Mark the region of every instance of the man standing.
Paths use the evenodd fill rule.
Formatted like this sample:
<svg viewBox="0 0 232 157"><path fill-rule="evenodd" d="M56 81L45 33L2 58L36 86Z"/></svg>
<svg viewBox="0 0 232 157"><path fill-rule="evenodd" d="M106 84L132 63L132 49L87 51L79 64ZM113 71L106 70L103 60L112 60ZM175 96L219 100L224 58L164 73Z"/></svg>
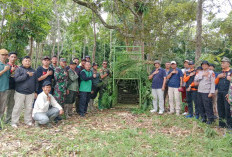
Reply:
<svg viewBox="0 0 232 157"><path fill-rule="evenodd" d="M85 56L86 61L91 63L91 59L90 56Z"/></svg>
<svg viewBox="0 0 232 157"><path fill-rule="evenodd" d="M63 107L64 107L65 101L65 97L67 93L68 95L67 85L68 77L68 73L67 73L65 68L66 66L66 60L65 58L61 58L60 61L60 66L55 69L54 76L56 84L55 87L54 96L58 103Z"/></svg>
<svg viewBox="0 0 232 157"><path fill-rule="evenodd" d="M53 76L54 78L53 71L53 70L50 66L49 68L50 62L50 58L48 56L44 56L46 57L43 57L42 62L42 66L38 67L36 74L38 79L38 89L37 94L40 94L43 90L42 91L42 86L45 80L46 81L52 82Z"/></svg>
<svg viewBox="0 0 232 157"><path fill-rule="evenodd" d="M80 64L81 65L77 66L80 70L80 73L84 68L85 70L85 66L86 60L85 58L83 59L82 59Z"/></svg>
<svg viewBox="0 0 232 157"><path fill-rule="evenodd" d="M76 65L79 65L79 58L74 58L73 61L74 63L75 61Z"/></svg>
<svg viewBox="0 0 232 157"><path fill-rule="evenodd" d="M6 64L6 60L8 56L8 51L5 49L1 49L0 52L0 80L1 84L0 89L0 120L1 120L4 114L5 108L7 101L7 91L9 88L9 82L10 70L10 66ZM0 128L1 130L1 126L0 124Z"/></svg>
<svg viewBox="0 0 232 157"><path fill-rule="evenodd" d="M15 102L14 100L15 88L15 81L14 77L15 71L18 67L15 63L17 59L17 53L13 52L12 52L8 54L9 58L8 56L9 62L7 64L11 67L10 71L11 75L10 73L9 83L9 87L7 99L7 109L6 114L5 123L9 123L11 120L12 113Z"/></svg>
<svg viewBox="0 0 232 157"><path fill-rule="evenodd" d="M49 122L52 122L60 113L60 115L63 114L63 110L62 108L57 102L54 97L50 94L49 94L51 90L51 82L47 81L44 81L42 85L43 91L43 92L39 94L35 102L34 108L33 109L32 116L35 121L36 126L47 124L49 124Z"/></svg>
<svg viewBox="0 0 232 157"><path fill-rule="evenodd" d="M164 112L164 101L163 97L164 97L163 93L165 89L166 78L166 74L165 70L160 67L161 66L161 62L158 60L157 60L154 62L155 70L152 71L151 75L149 75L149 80L153 79L152 80L152 86L153 104L153 110L151 110L152 114L153 112L157 112L158 108L157 107L158 99L159 101L159 113L161 116Z"/></svg>
<svg viewBox="0 0 232 157"><path fill-rule="evenodd" d="M182 88L181 92L182 102L186 103L187 102L186 99L186 92L185 81L184 83L183 81ZM188 65L189 61L190 60L185 60L184 63L184 69L182 69L182 73L185 74L188 70L189 72L189 63ZM184 110L186 111L183 113L183 115L187 115L188 113L188 106L185 106Z"/></svg>
<svg viewBox="0 0 232 157"><path fill-rule="evenodd" d="M177 68L177 65L175 61L172 61L171 64L171 68L172 68L169 72L167 79L169 79L168 84L168 94L169 98L170 112L168 113L173 114L175 112L174 109L176 110L176 115L180 115L181 110L180 105L180 94L178 90L182 85L182 82L183 74L181 70ZM176 104L174 107L174 99Z"/></svg>
<svg viewBox="0 0 232 157"><path fill-rule="evenodd" d="M80 86L80 90L79 88L80 93L79 108L79 113L81 117L84 117L87 111L88 105L90 98L90 96L92 88L92 79L96 77L96 74L93 74L91 70L90 71L91 66L90 62L86 62L85 65L85 69L81 71L80 76L81 81Z"/></svg>
<svg viewBox="0 0 232 157"><path fill-rule="evenodd" d="M58 61L56 60L58 59L57 56L53 56L51 61L50 68L54 69L53 70L53 79L51 83L52 83L52 88L51 93L54 94L54 90L56 83L54 78L54 74L55 70L58 65L57 64Z"/></svg>
<svg viewBox="0 0 232 157"><path fill-rule="evenodd" d="M98 105L100 110L104 109L103 108L102 103L102 97L104 93L107 89L108 82L110 78L110 71L107 67L108 65L107 61L103 61L102 65L102 69L100 71L100 76L102 81L102 85L100 89L99 94Z"/></svg>
<svg viewBox="0 0 232 157"><path fill-rule="evenodd" d="M168 96L168 80L167 78L165 84L164 97L164 105L165 107L166 103ZM166 76L167 76L170 70L171 65L170 62L166 62L165 64L165 68Z"/></svg>
<svg viewBox="0 0 232 157"><path fill-rule="evenodd" d="M92 83L92 89L90 99L91 97L89 104L89 111L93 111L94 109L94 105L93 107L94 101L95 97L96 98L101 86L100 73L97 71L98 67L97 63L93 63L92 68L93 75L94 74L96 74L96 78L93 78Z"/></svg>
<svg viewBox="0 0 232 157"><path fill-rule="evenodd" d="M221 61L222 72L219 74L218 75L215 81L215 82L218 86L218 96L217 103L219 118L219 126L223 128L227 128L232 129L232 120L230 110L230 105L226 99L226 95L227 95L229 90L230 84L231 79L232 69L230 69L230 59L226 57L223 57L223 59Z"/></svg>
<svg viewBox="0 0 232 157"><path fill-rule="evenodd" d="M215 93L212 98L213 102L213 109L215 118L216 120L218 116L217 103L218 88L218 85L215 85ZM215 65L214 64L210 64L209 69L213 71L214 71L215 74L215 78L217 78L218 74L218 73L213 70L215 70Z"/></svg>
<svg viewBox="0 0 232 157"><path fill-rule="evenodd" d="M15 74L15 79L16 85L14 98L15 100L15 104L12 113L11 127L17 128L17 124L19 120L21 112L23 108L23 104L24 106L24 121L26 125L31 126L32 124L32 116L31 118L32 110L32 105L36 96L36 94L35 93L38 86L37 82L37 78L35 73L36 71L35 70L31 68L31 59L29 56L25 56L22 61L22 66L16 69Z"/></svg>
<svg viewBox="0 0 232 157"><path fill-rule="evenodd" d="M78 77L79 79L78 73L74 70L77 68L77 64L71 60L70 63L70 69L68 71L68 83L67 88L69 92L66 98L65 106L64 109L66 118L70 118L69 117L72 113L72 111L73 105L76 99L77 93L79 92L79 88Z"/></svg>
<svg viewBox="0 0 232 157"><path fill-rule="evenodd" d="M190 69L191 70L186 71L184 75L184 79L183 79L185 83L186 91L187 100L188 106L188 116L187 114L186 118L192 118L193 116L193 103L194 101L195 109L195 115L196 119L199 119L199 110L197 102L197 89L196 89L194 84L194 80L196 73L195 66L193 61L189 61L189 64L188 62Z"/></svg>
<svg viewBox="0 0 232 157"><path fill-rule="evenodd" d="M58 60L57 56L53 56L52 58L50 67L54 70L52 71L55 71L55 69L58 65L57 66L58 61L56 60Z"/></svg>
<svg viewBox="0 0 232 157"><path fill-rule="evenodd" d="M196 82L199 84L198 87L198 97L200 113L202 120L202 122L207 122L207 124L212 124L213 121L214 123L214 118L212 101L212 97L215 92L215 75L213 71L211 70L209 70L209 65L208 61L203 61L201 65L203 70L198 73L195 77L194 82Z"/></svg>

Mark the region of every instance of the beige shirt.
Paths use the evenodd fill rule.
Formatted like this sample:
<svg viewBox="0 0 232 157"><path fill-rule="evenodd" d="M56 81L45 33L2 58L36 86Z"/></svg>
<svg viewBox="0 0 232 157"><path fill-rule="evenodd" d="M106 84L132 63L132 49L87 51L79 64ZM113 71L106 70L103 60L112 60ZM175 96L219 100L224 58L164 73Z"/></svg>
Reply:
<svg viewBox="0 0 232 157"><path fill-rule="evenodd" d="M194 81L197 82L199 82L198 91L198 92L203 93L215 93L215 75L213 71L211 70L207 70L205 71L204 70L200 71L200 72L196 74ZM208 75L207 76L203 76L203 74L206 72L208 72Z"/></svg>

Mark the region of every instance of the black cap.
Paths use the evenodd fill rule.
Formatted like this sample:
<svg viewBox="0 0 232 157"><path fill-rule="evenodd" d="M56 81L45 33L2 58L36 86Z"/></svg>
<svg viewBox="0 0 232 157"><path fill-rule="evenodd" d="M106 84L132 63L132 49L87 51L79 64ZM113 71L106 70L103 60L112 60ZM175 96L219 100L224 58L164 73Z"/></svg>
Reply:
<svg viewBox="0 0 232 157"><path fill-rule="evenodd" d="M188 64L190 65L194 65L195 64L194 61L189 61Z"/></svg>
<svg viewBox="0 0 232 157"><path fill-rule="evenodd" d="M25 56L24 55L23 60L26 59L31 59L31 57L29 56Z"/></svg>
<svg viewBox="0 0 232 157"><path fill-rule="evenodd" d="M209 66L209 62L207 61L202 61L201 66L204 64L208 64Z"/></svg>
<svg viewBox="0 0 232 157"><path fill-rule="evenodd" d="M50 57L48 56L44 56L42 59L42 60L49 59L50 61Z"/></svg>
<svg viewBox="0 0 232 157"><path fill-rule="evenodd" d="M50 85L51 87L51 82L49 81L44 81L42 85L42 87L44 87Z"/></svg>
<svg viewBox="0 0 232 157"><path fill-rule="evenodd" d="M75 64L76 64L76 61L75 63L72 59L70 62L70 65Z"/></svg>
<svg viewBox="0 0 232 157"><path fill-rule="evenodd" d="M213 66L215 69L215 65L213 64L209 64L209 66Z"/></svg>
<svg viewBox="0 0 232 157"><path fill-rule="evenodd" d="M93 63L92 66L98 66L98 64L97 63Z"/></svg>
<svg viewBox="0 0 232 157"><path fill-rule="evenodd" d="M86 57L85 55L85 58L89 58L91 57L87 55Z"/></svg>
<svg viewBox="0 0 232 157"><path fill-rule="evenodd" d="M80 61L86 61L86 59L84 58Z"/></svg>
<svg viewBox="0 0 232 157"><path fill-rule="evenodd" d="M201 66L197 67L196 71L197 70L203 70Z"/></svg>

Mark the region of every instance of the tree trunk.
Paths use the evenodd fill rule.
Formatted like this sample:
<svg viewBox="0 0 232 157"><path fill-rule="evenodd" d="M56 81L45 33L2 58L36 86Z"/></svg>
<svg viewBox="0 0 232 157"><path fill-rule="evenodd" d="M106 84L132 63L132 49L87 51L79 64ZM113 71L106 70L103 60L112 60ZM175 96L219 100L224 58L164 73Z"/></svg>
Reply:
<svg viewBox="0 0 232 157"><path fill-rule="evenodd" d="M197 21L196 39L196 45L195 60L196 64L200 63L199 62L200 57L201 57L202 41L202 21L203 5L203 0L198 0L197 11L196 19Z"/></svg>
<svg viewBox="0 0 232 157"><path fill-rule="evenodd" d="M3 27L5 19L5 16L6 4L4 4L3 7L2 19L1 24L1 30L0 43L0 48L2 44L2 43L3 39L2 41L3 36L2 38L3 32Z"/></svg>
<svg viewBox="0 0 232 157"><path fill-rule="evenodd" d="M52 46L53 44L52 49L52 56L56 55L55 54L55 44L56 46L55 36L51 37L53 38L52 41Z"/></svg>
<svg viewBox="0 0 232 157"><path fill-rule="evenodd" d="M94 40L93 50L92 57L92 62L95 62L96 46L96 25L94 13L92 11L92 16L93 26Z"/></svg>
<svg viewBox="0 0 232 157"><path fill-rule="evenodd" d="M35 67L34 67L35 69L38 65L38 56L39 58L38 53L39 53L38 50L39 52L38 43L36 41L36 49L35 53L36 51L35 62Z"/></svg>
<svg viewBox="0 0 232 157"><path fill-rule="evenodd" d="M28 56L31 57L32 57L33 49L33 37L30 37L30 50Z"/></svg>
<svg viewBox="0 0 232 157"><path fill-rule="evenodd" d="M84 43L83 48L83 58L85 58L86 45L87 40L86 42L87 38L86 40L86 35L84 38L84 42L83 45Z"/></svg>

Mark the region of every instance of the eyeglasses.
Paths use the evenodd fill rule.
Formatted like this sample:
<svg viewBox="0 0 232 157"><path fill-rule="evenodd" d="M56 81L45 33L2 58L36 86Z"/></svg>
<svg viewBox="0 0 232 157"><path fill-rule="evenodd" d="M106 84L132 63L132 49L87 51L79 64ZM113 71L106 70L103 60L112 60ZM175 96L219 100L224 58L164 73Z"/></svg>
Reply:
<svg viewBox="0 0 232 157"><path fill-rule="evenodd" d="M105 65L107 65L107 63L102 63Z"/></svg>

